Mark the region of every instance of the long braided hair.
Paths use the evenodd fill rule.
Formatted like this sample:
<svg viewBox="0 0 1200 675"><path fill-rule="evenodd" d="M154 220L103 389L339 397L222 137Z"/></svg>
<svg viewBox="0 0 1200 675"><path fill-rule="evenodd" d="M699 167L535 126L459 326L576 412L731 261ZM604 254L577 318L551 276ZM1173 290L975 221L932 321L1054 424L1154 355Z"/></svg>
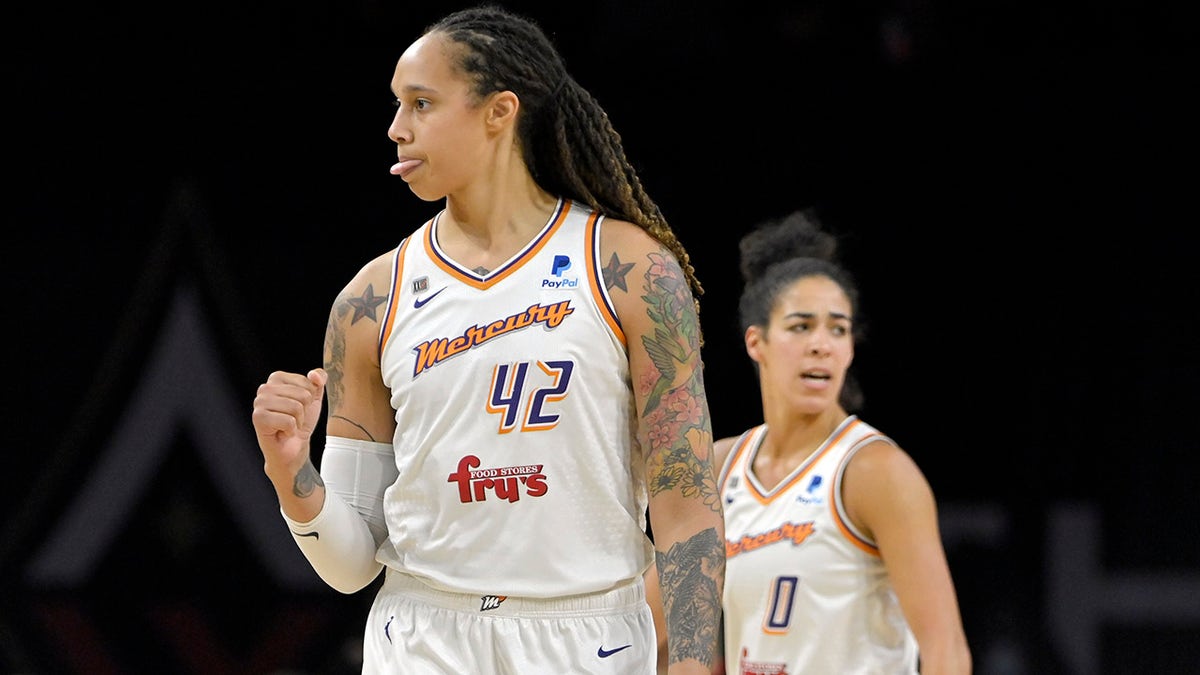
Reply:
<svg viewBox="0 0 1200 675"><path fill-rule="evenodd" d="M655 202L647 194L635 170L626 157L620 135L615 131L605 111L586 89L573 81L561 56L540 27L531 20L494 5L483 5L454 12L425 29L424 34L439 33L464 48L456 65L473 80L473 93L481 99L497 91L513 91L521 101L522 112L517 125L523 156L536 183L548 192L584 203L601 214L637 224L672 252L684 273L697 305L703 290L686 251Z"/></svg>

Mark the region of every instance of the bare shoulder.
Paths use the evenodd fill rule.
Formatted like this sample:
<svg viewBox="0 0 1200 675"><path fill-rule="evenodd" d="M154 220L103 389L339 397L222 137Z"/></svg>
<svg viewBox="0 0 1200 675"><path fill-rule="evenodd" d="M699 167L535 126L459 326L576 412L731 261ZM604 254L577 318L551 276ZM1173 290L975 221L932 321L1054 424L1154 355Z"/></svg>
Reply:
<svg viewBox="0 0 1200 675"><path fill-rule="evenodd" d="M851 465L858 465L859 469L865 471L886 471L907 467L916 468L915 462L905 450L893 441L879 438L870 441L857 451L851 461Z"/></svg>
<svg viewBox="0 0 1200 675"><path fill-rule="evenodd" d="M659 245L656 239L643 228L633 223L621 219L606 217L603 222L602 229L602 246L641 245L648 247L658 247Z"/></svg>
<svg viewBox="0 0 1200 675"><path fill-rule="evenodd" d="M888 493L898 490L927 486L923 473L913 458L903 448L891 441L881 439L877 439L867 443L854 454L847 466L846 473L847 484L860 484L872 491L882 490Z"/></svg>
<svg viewBox="0 0 1200 675"><path fill-rule="evenodd" d="M678 261L670 250L647 231L637 225L623 220L605 219L601 227L600 256L598 263L605 286L623 323L630 321L634 322L634 329L648 318L655 324L665 321L672 323L678 322L680 328L686 328L697 321L693 296L686 277ZM688 341L694 336L687 330L681 337Z"/></svg>
<svg viewBox="0 0 1200 675"><path fill-rule="evenodd" d="M336 296L331 309L327 328L326 349L342 352L362 340L373 340L375 332L370 326L378 326L385 312L391 277L391 268L395 249L377 256L362 266ZM357 340L351 338L360 334L361 338Z"/></svg>
<svg viewBox="0 0 1200 675"><path fill-rule="evenodd" d="M328 400L328 434L377 441L389 438L395 426L387 390L381 379L378 343L380 326L386 319L394 249L372 259L361 268L338 294L331 309L325 336L324 365L329 377L326 388Z"/></svg>
<svg viewBox="0 0 1200 675"><path fill-rule="evenodd" d="M935 508L932 490L922 471L913 458L900 446L881 438L870 442L856 452L846 467L843 486L843 497L852 519L869 531L875 529L874 525L892 518L912 517L914 513L931 514Z"/></svg>
<svg viewBox="0 0 1200 675"><path fill-rule="evenodd" d="M643 228L624 220L605 219L601 227L601 258L598 262L606 286L610 292L623 293L637 292L638 281L650 266L656 263L677 264L670 252Z"/></svg>
<svg viewBox="0 0 1200 675"><path fill-rule="evenodd" d="M386 297L391 277L391 270L395 252L395 248L375 257L362 266L338 294L337 303L343 303L352 298L360 298L364 297L373 302L375 297Z"/></svg>

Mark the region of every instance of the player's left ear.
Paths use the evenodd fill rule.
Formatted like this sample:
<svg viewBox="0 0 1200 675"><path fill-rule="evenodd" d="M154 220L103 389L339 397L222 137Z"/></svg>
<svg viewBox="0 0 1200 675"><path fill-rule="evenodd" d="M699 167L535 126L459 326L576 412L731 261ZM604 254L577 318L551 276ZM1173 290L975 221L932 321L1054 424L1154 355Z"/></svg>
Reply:
<svg viewBox="0 0 1200 675"><path fill-rule="evenodd" d="M487 104L486 122L490 130L497 131L504 127L514 125L521 101L513 91L504 90L492 94Z"/></svg>

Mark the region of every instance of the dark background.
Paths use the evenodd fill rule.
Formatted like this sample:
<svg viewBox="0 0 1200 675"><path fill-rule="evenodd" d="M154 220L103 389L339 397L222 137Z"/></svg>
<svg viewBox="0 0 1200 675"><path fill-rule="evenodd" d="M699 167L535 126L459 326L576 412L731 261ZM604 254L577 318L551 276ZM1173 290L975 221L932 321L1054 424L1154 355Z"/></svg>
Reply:
<svg viewBox="0 0 1200 675"><path fill-rule="evenodd" d="M642 179L688 248L703 284L706 376L715 432L727 436L759 421L757 388L736 327L737 239L756 222L812 205L843 238L845 256L859 277L870 334L854 366L867 394L863 417L896 438L923 467L939 499L945 540L979 674L1200 673L1200 520L1194 416L1198 373L1194 236L1197 10L1189 3L893 1L889 2L591 3L512 2L551 32L575 77L604 105ZM350 673L372 589L344 597L321 585L285 535L248 419L255 386L272 370L318 366L328 306L361 264L392 247L439 206L418 201L388 169L394 159L389 82L395 60L422 27L461 3L373 2L17 3L2 22L6 326L4 517L0 518L0 663L4 673Z"/></svg>

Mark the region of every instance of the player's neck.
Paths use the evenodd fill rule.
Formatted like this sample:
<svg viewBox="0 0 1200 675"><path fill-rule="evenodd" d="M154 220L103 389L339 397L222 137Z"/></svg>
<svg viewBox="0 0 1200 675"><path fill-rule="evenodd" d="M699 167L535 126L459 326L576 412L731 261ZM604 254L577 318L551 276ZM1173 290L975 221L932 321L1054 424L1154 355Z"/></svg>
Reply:
<svg viewBox="0 0 1200 675"><path fill-rule="evenodd" d="M790 462L794 465L800 463L824 444L848 415L839 406L814 414L794 414L782 419L768 421L767 434L759 451L760 455Z"/></svg>
<svg viewBox="0 0 1200 675"><path fill-rule="evenodd" d="M465 200L448 198L446 208L438 219L435 235L442 251L464 267L494 269L515 255L545 228L555 210L557 199L539 189L536 193L515 197L508 196L498 199Z"/></svg>

